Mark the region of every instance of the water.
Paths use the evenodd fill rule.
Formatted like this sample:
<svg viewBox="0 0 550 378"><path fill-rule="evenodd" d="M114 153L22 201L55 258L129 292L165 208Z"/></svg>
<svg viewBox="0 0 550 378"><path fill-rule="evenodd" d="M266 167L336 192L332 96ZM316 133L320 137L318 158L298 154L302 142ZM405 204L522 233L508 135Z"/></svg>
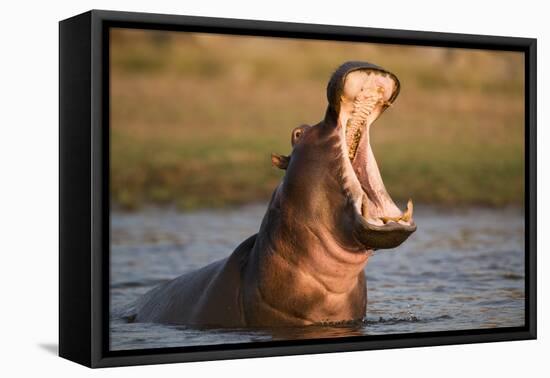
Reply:
<svg viewBox="0 0 550 378"><path fill-rule="evenodd" d="M524 325L524 224L522 211L518 209L491 209L473 208L458 210L438 209L420 205L415 210L415 220L419 229L397 250L380 251L370 260L366 269L368 292L367 320L359 324L336 326L313 326L267 330L239 329L196 329L178 326L126 322L116 317L117 311L133 301L155 285L224 257L232 252L239 243L257 231L267 205L250 205L238 209L180 213L173 210L150 209L136 213L112 213L111 287L111 350L119 350L221 344L291 339L403 333L520 326Z"/></svg>

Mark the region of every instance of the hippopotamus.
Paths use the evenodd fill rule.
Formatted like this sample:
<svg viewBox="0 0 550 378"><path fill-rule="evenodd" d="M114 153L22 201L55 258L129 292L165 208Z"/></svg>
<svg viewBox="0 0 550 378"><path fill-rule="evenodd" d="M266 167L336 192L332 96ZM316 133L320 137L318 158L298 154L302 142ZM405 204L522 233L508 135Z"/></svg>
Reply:
<svg viewBox="0 0 550 378"><path fill-rule="evenodd" d="M393 73L368 62L351 61L343 64L332 74L327 87L328 104L323 120L314 125L301 125L291 132L292 151L289 156L272 154L272 164L286 172L274 191L258 232L244 241L228 257L154 287L134 304L130 318L134 321L222 328L297 326L361 321L366 317L367 299L365 268L374 251L398 247L416 230L411 199L403 212L397 207L386 190L370 144L369 132L373 123L395 100L400 90L400 82Z"/></svg>

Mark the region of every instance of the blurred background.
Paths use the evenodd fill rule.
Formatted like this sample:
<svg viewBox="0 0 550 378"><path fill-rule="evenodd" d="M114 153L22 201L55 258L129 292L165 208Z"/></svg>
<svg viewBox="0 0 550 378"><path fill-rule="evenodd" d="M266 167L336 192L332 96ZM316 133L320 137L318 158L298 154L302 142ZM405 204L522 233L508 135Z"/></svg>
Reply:
<svg viewBox="0 0 550 378"><path fill-rule="evenodd" d="M181 210L224 207L268 200L283 172L271 166L270 152L290 153L290 131L302 123L315 124L323 118L326 105L325 86L333 70L346 60L366 60L392 71L401 81L402 89L397 101L377 122L371 133L373 149L388 191L398 203L412 197L416 202L449 206L478 205L491 206L522 205L524 188L524 62L521 53L339 42L266 38L173 32L114 29L111 33L111 189L113 206L130 211L148 205L174 205Z"/></svg>

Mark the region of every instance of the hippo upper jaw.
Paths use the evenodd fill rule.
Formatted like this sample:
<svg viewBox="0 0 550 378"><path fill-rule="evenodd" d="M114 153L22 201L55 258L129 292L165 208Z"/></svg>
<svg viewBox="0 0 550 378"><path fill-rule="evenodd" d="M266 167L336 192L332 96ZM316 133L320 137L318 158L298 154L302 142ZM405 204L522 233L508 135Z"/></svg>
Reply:
<svg viewBox="0 0 550 378"><path fill-rule="evenodd" d="M368 67L369 68L355 68L333 79L342 80L338 95L331 98L339 100L339 104L331 104L337 111L337 130L340 136L342 153L344 191L351 204L354 237L367 249L376 249L395 248L406 240L417 229L413 219L413 203L409 200L406 211L401 211L392 200L383 183L370 143L370 130L373 123L394 100L399 90L399 83L394 75L381 69Z"/></svg>

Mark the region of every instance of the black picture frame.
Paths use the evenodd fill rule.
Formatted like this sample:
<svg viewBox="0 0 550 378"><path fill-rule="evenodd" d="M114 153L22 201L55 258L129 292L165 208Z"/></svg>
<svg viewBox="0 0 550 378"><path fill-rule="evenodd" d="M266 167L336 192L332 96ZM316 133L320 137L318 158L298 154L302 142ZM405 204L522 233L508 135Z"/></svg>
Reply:
<svg viewBox="0 0 550 378"><path fill-rule="evenodd" d="M524 38L351 27L138 13L93 10L59 22L59 173L59 220L59 356L90 367L101 367L317 353L519 340L536 339L536 131L536 39ZM355 41L412 45L515 51L524 53L525 59L525 278L525 327L432 332L392 335L356 336L345 338L262 342L239 344L117 351L109 351L109 208L109 31L111 27L180 31L344 41Z"/></svg>

